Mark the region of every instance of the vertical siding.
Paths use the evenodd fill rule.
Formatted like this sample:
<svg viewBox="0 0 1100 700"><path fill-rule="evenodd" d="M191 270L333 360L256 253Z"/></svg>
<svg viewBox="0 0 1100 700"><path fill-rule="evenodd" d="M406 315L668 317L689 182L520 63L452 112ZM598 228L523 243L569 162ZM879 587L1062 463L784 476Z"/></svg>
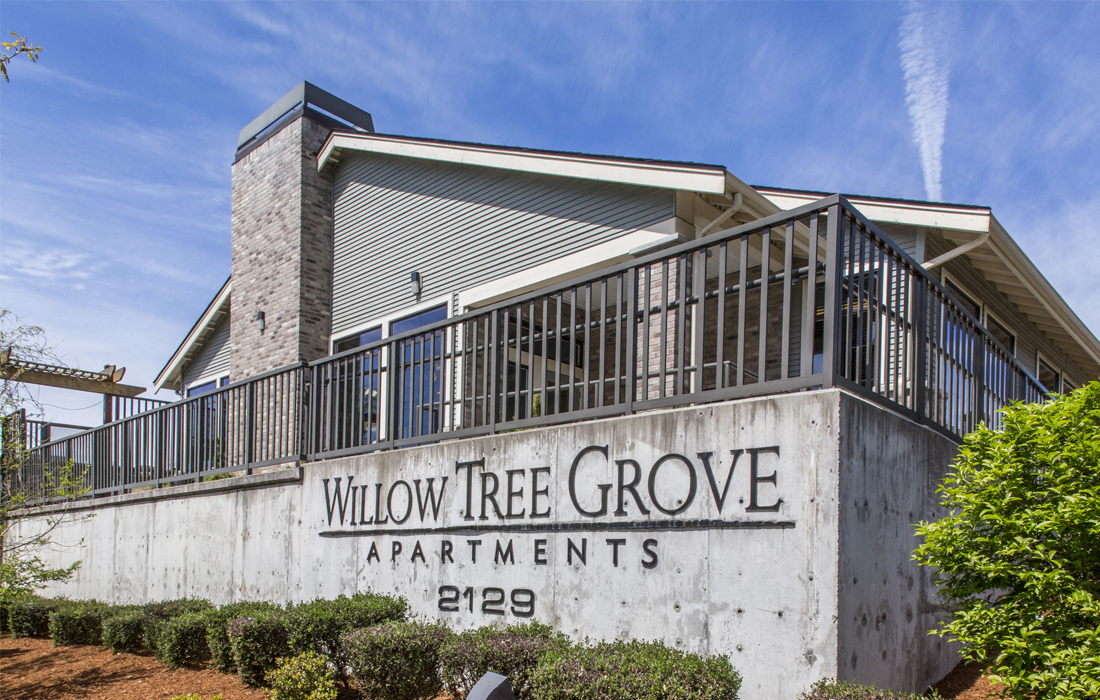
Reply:
<svg viewBox="0 0 1100 700"><path fill-rule="evenodd" d="M201 377L218 378L229 375L230 371L230 314L227 314L218 324L210 338L206 341L200 351L183 370L183 384L185 388Z"/></svg>
<svg viewBox="0 0 1100 700"><path fill-rule="evenodd" d="M673 192L664 190L372 154L351 153L339 163L334 179L333 332L336 337L348 329L415 303L409 292L409 272L419 271L424 281L422 300L466 289L611 240L628 232L648 228L673 217Z"/></svg>

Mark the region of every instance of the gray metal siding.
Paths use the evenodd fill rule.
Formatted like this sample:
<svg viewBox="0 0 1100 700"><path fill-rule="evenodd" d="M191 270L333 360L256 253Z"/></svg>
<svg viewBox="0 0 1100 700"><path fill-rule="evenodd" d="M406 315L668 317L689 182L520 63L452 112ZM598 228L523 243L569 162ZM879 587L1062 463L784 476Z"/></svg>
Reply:
<svg viewBox="0 0 1100 700"><path fill-rule="evenodd" d="M230 374L230 316L228 313L216 326L212 335L203 345L199 352L185 367L183 371L183 384L185 388L200 378L221 378Z"/></svg>
<svg viewBox="0 0 1100 700"><path fill-rule="evenodd" d="M876 225L895 243L906 252L910 256L916 258L917 250L917 239L919 228L902 224L889 223L883 222ZM918 262L924 262L919 259Z"/></svg>
<svg viewBox="0 0 1100 700"><path fill-rule="evenodd" d="M339 162L334 178L333 335L416 303L409 291L409 272L420 271L424 286L421 298L427 299L476 286L652 226L674 217L672 191L372 154L352 153Z"/></svg>

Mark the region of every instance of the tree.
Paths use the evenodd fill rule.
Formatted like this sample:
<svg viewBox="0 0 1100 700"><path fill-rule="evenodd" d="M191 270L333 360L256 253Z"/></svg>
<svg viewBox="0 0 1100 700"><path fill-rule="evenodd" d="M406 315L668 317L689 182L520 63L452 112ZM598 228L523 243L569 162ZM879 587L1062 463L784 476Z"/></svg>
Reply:
<svg viewBox="0 0 1100 700"><path fill-rule="evenodd" d="M917 533L925 539L913 556L922 564L938 568L935 575L949 603L950 617L936 633L964 642L964 658L992 663L993 679L1004 684L1012 698L1042 700L1100 698L1100 382L1094 382L1068 395L1043 403L1013 406L1004 410L1004 430L994 431L983 426L967 436L951 473L938 490L950 515L934 523L920 522Z"/></svg>
<svg viewBox="0 0 1100 700"><path fill-rule="evenodd" d="M0 73L6 82L10 82L8 71L8 65L10 61L19 55L24 54L33 62L37 62L38 58L38 53L43 50L42 47L35 46L28 44L28 39L21 37L13 31L11 34L17 40L12 42L0 42L3 48L4 53L0 55Z"/></svg>
<svg viewBox="0 0 1100 700"><path fill-rule="evenodd" d="M23 533L17 525L29 515L26 508L31 501L46 500L67 505L86 491L71 462L51 465L38 471L32 484L20 478L28 454L24 440L25 414L29 407L33 415L41 415L41 407L36 398L15 375L0 378L0 411L3 440L0 456L0 605L19 593L40 589L51 582L69 580L81 562L62 568L51 568L41 556L56 529L71 516L68 507L41 516L38 529L29 534ZM25 324L12 312L0 308L0 349L14 358L39 362L57 360L46 342L43 328Z"/></svg>

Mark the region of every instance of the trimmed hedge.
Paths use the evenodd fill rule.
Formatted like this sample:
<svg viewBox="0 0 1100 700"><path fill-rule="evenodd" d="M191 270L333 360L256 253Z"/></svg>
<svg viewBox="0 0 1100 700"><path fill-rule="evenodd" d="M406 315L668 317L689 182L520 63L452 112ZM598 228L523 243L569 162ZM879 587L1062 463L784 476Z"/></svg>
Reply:
<svg viewBox="0 0 1100 700"><path fill-rule="evenodd" d="M209 601L202 599L175 599L145 604L142 608L146 616L145 638L144 643L146 649L154 653L158 650L159 637L163 623L173 618L189 613L197 613L214 610L214 606Z"/></svg>
<svg viewBox="0 0 1100 700"><path fill-rule="evenodd" d="M918 693L903 693L847 682L840 682L830 679L825 679L814 684L809 691L800 695L800 700L935 700L941 697L937 692L933 691L931 695L925 695Z"/></svg>
<svg viewBox="0 0 1100 700"><path fill-rule="evenodd" d="M373 626L384 622L405 620L407 604L403 599L361 592L350 597L341 596L333 600L319 599L288 608L285 622L289 647L293 653L315 652L331 660L339 681L346 683L345 670L347 666L347 660L339 644L341 635L354 629Z"/></svg>
<svg viewBox="0 0 1100 700"><path fill-rule="evenodd" d="M274 610L234 619L228 625L228 636L239 678L243 684L257 686L263 684L267 673L275 668L280 657L288 656L287 631L285 625L285 612L281 610Z"/></svg>
<svg viewBox="0 0 1100 700"><path fill-rule="evenodd" d="M51 613L75 604L67 599L48 599L32 595L26 595L17 598L11 602L9 609L9 624L13 638L24 637L50 637L49 617Z"/></svg>
<svg viewBox="0 0 1100 700"><path fill-rule="evenodd" d="M440 649L452 633L443 625L414 622L388 622L373 627L354 630L345 634L340 642L356 680L358 689L368 697L378 700L417 700L435 698L443 688L439 673Z"/></svg>
<svg viewBox="0 0 1100 700"><path fill-rule="evenodd" d="M280 660L279 666L268 675L267 680L271 687L271 700L336 700L337 694L335 675L326 658L314 652L306 652L294 657Z"/></svg>
<svg viewBox="0 0 1100 700"><path fill-rule="evenodd" d="M210 617L210 611L185 613L159 623L156 633L156 644L154 652L160 662L172 668L201 665L210 659L210 648L207 642L207 624Z"/></svg>
<svg viewBox="0 0 1100 700"><path fill-rule="evenodd" d="M548 652L562 652L571 644L566 636L539 622L531 622L504 627L484 627L451 637L441 650L441 678L447 690L456 697L464 697L484 674L491 671L508 677L511 688L517 700L528 700L532 698L530 678L542 656Z"/></svg>
<svg viewBox="0 0 1100 700"><path fill-rule="evenodd" d="M147 622L144 610L139 607L113 608L103 619L101 639L104 646L116 654L121 652L132 653L139 653L145 650L145 631Z"/></svg>
<svg viewBox="0 0 1100 700"><path fill-rule="evenodd" d="M62 607L50 613L48 625L51 638L55 646L101 644L102 619L108 607L93 601L89 601Z"/></svg>
<svg viewBox="0 0 1100 700"><path fill-rule="evenodd" d="M229 624L236 618L281 610L279 606L268 602L258 601L245 601L225 605L208 613L206 638L213 665L218 671L225 673L237 673L237 667L228 635Z"/></svg>
<svg viewBox="0 0 1100 700"><path fill-rule="evenodd" d="M532 696L536 700L736 700L742 679L724 656L703 657L670 648L659 642L616 641L588 646L572 647L559 653L546 655L531 676Z"/></svg>

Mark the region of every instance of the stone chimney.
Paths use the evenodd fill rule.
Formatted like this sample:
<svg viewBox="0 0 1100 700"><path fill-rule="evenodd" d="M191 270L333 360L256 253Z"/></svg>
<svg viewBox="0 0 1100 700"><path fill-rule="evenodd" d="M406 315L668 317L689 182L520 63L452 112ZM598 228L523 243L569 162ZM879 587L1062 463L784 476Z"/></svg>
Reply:
<svg viewBox="0 0 1100 700"><path fill-rule="evenodd" d="M231 379L235 381L301 360L312 360L328 355L331 323L332 254L332 183L330 175L317 172L317 155L333 129L374 132L371 115L304 81L242 130L232 172L232 258Z"/></svg>

